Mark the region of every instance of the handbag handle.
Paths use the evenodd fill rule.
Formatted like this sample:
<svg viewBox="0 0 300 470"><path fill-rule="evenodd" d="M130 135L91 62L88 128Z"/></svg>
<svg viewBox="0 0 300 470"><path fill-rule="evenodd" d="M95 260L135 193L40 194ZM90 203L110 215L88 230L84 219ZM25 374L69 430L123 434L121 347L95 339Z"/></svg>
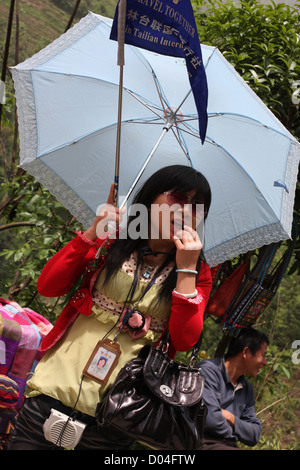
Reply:
<svg viewBox="0 0 300 470"><path fill-rule="evenodd" d="M191 357L189 362L189 366L193 368L197 359L197 356L201 346L203 337L203 332L202 330L199 338L197 342L193 347Z"/></svg>
<svg viewBox="0 0 300 470"><path fill-rule="evenodd" d="M167 353L171 339L170 338L169 328L167 327L165 331L163 333L156 348L156 349L161 350L165 354ZM188 365L190 368L194 367L197 357L199 351L202 343L203 333L203 331L201 331L200 337L193 347L190 359Z"/></svg>

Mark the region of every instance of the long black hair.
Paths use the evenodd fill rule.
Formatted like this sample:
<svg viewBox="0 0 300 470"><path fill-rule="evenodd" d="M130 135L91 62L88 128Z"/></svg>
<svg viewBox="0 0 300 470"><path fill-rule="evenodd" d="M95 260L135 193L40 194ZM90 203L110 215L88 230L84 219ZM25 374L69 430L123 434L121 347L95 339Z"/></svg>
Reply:
<svg viewBox="0 0 300 470"><path fill-rule="evenodd" d="M182 165L173 165L162 168L153 174L144 184L136 194L132 204L140 204L145 206L149 210L154 200L160 195L166 191L171 190L177 190L183 193L186 193L192 190L196 190L194 199L204 204L205 217L206 219L211 202L211 192L209 184L205 177L201 173L190 167ZM113 243L109 251L106 264L106 281L121 267L125 260L129 258L130 254L136 250L140 250L145 244L145 239L141 238L135 239L131 238L128 233L119 238ZM160 297L170 300L172 291L176 284L177 275L174 268L164 282L160 292ZM130 224L136 216L129 216L126 231L130 226ZM169 255L169 260L175 259L176 250L175 249ZM200 272L201 256L198 261L198 272Z"/></svg>

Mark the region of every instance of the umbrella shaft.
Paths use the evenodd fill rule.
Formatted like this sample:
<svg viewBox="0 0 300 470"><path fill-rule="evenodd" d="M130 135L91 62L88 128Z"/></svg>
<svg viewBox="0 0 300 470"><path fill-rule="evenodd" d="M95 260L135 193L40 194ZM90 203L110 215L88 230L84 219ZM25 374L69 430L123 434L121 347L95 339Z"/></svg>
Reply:
<svg viewBox="0 0 300 470"><path fill-rule="evenodd" d="M119 172L120 157L121 135L121 129L122 107L123 78L123 67L125 63L124 58L124 46L125 32L126 10L126 0L120 0L118 10L119 8L118 29L118 64L120 67L119 85L118 112L117 138L116 147L115 172L114 200L113 202L114 206L118 207Z"/></svg>
<svg viewBox="0 0 300 470"><path fill-rule="evenodd" d="M117 131L116 151L115 166L115 175L114 180L115 178L114 199L114 206L118 206L118 193L119 177L120 155L121 132L121 127L122 107L122 103L123 81L123 65L120 66L119 90L118 116Z"/></svg>
<svg viewBox="0 0 300 470"><path fill-rule="evenodd" d="M120 209L122 209L126 203L137 183L144 171L150 160L154 154L162 139L168 130L172 127L172 123L168 122L166 126L164 127L163 131L152 150L148 156L145 162L130 188L125 198L122 202L120 206Z"/></svg>

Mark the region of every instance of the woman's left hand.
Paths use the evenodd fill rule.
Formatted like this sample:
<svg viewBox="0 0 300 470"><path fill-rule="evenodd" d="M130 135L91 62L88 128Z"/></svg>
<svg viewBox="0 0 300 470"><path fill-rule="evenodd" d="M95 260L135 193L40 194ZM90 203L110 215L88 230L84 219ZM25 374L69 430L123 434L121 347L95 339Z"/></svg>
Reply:
<svg viewBox="0 0 300 470"><path fill-rule="evenodd" d="M183 229L175 234L173 238L176 248L176 265L178 269L186 269L195 270L197 263L199 257L203 246L198 234L197 231L186 225L185 225Z"/></svg>
<svg viewBox="0 0 300 470"><path fill-rule="evenodd" d="M183 230L177 232L173 238L176 248L176 267L179 269L195 271L197 266L197 262L202 249L202 244L197 232L188 226L184 226ZM194 294L196 287L196 273L182 272L178 272L177 277L177 281L175 289L177 293L186 294Z"/></svg>

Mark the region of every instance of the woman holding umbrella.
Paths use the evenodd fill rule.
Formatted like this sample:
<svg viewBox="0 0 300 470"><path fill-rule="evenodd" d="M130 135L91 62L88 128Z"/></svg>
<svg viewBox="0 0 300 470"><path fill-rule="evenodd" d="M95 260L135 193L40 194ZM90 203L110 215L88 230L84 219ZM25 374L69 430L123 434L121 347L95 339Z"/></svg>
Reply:
<svg viewBox="0 0 300 470"><path fill-rule="evenodd" d="M86 425L76 449L109 449L114 450L129 449L133 442L117 433L104 432L96 426L95 413L97 404L111 385L122 367L139 353L142 347L148 343L155 344L168 326L171 341L170 354L174 357L177 350L188 351L198 340L202 331L204 310L209 297L212 282L209 268L202 255L202 244L196 229L201 220L207 216L211 200L211 194L209 184L203 175L190 167L175 165L160 169L149 178L136 195L133 203L146 208L149 238L129 236L131 224L137 219L134 215L129 218L125 235L107 241L107 234L98 232L104 220L112 219L119 223L121 219L120 211L113 206L113 186L107 203L91 227L84 232L80 233L51 259L44 268L38 281L38 291L45 296L60 296L74 290L80 276L83 281L69 301L42 345L42 349L46 352L28 383L27 397L19 417L16 431L9 448L13 450L44 450L58 447L59 442L50 442L44 424L53 409L68 416L75 414L75 418ZM156 209L163 206L177 208L175 212L169 211L167 224L163 212L157 216ZM103 368L96 367L97 362L103 355L107 360ZM190 225L184 225L182 216L189 214ZM105 241L107 254L98 256ZM116 349L105 348L113 338Z"/></svg>

